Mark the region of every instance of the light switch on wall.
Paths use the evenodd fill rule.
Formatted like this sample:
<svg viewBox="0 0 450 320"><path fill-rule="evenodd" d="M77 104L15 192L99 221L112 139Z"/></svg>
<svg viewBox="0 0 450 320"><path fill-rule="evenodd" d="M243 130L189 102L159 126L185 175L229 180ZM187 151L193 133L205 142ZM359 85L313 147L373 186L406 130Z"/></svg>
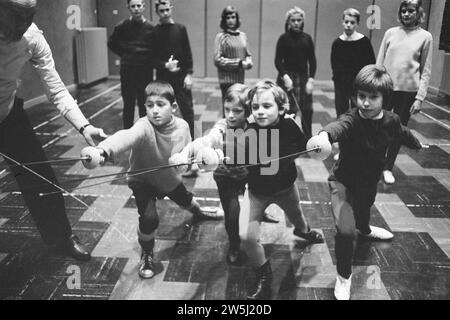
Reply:
<svg viewBox="0 0 450 320"><path fill-rule="evenodd" d="M120 61L121 60L117 59L116 58L115 63L116 66L120 66Z"/></svg>
<svg viewBox="0 0 450 320"><path fill-rule="evenodd" d="M118 14L118 10L113 10L113 14L116 15Z"/></svg>

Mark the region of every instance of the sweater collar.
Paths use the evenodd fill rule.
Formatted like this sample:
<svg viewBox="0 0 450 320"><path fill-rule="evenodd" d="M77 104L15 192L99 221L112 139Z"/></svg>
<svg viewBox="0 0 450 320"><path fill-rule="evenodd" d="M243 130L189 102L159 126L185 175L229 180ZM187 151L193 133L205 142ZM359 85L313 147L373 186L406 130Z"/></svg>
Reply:
<svg viewBox="0 0 450 320"><path fill-rule="evenodd" d="M299 37L305 32L303 31L299 31L301 32L294 31L290 29L290 30L287 31L287 33L293 37Z"/></svg>
<svg viewBox="0 0 450 320"><path fill-rule="evenodd" d="M224 30L224 32L232 35L238 35L240 34L240 30L238 29L235 30L231 29L228 29Z"/></svg>
<svg viewBox="0 0 450 320"><path fill-rule="evenodd" d="M145 17L142 17L142 19L138 21L139 20L135 20L131 17L129 18L130 22L135 23L145 23L146 21Z"/></svg>
<svg viewBox="0 0 450 320"><path fill-rule="evenodd" d="M169 18L171 19L167 22L165 23L160 23L160 25L164 26L169 25L173 25L175 24L175 20L174 22L173 18Z"/></svg>
<svg viewBox="0 0 450 320"><path fill-rule="evenodd" d="M158 132L162 134L168 134L172 133L176 125L176 123L175 116L172 116L172 119L166 124L158 127L149 121L155 129Z"/></svg>
<svg viewBox="0 0 450 320"><path fill-rule="evenodd" d="M420 25L410 26L412 27L407 27L403 25L400 27L407 32L418 30L420 27Z"/></svg>
<svg viewBox="0 0 450 320"><path fill-rule="evenodd" d="M379 114L376 117L372 118L368 118L364 117L364 115L360 112L362 111L358 110L358 113L361 118L367 120L379 120L383 118L384 114L383 110L381 110Z"/></svg>

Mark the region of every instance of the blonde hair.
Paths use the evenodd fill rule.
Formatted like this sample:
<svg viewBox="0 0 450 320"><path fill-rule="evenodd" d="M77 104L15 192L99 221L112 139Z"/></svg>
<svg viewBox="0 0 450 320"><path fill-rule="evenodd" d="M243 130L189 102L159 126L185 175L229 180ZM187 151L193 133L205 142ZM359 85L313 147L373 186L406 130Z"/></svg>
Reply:
<svg viewBox="0 0 450 320"><path fill-rule="evenodd" d="M285 31L289 31L289 21L292 16L296 14L299 14L303 17L301 18L305 19L306 15L304 10L299 7L295 6L294 7L287 11L285 17ZM304 24L304 20L303 19L303 23L301 29L303 31Z"/></svg>
<svg viewBox="0 0 450 320"><path fill-rule="evenodd" d="M401 16L401 12L402 8L406 6L411 4L415 5L415 7L417 14L417 18L416 25L418 25L424 22L426 17L425 10L424 11L422 0L402 0L399 7L398 12L398 21L403 24Z"/></svg>
<svg viewBox="0 0 450 320"><path fill-rule="evenodd" d="M360 23L360 13L357 9L351 8L347 8L349 9L344 10L342 18L343 18L344 20L345 16L349 16L354 18L356 19L358 24Z"/></svg>
<svg viewBox="0 0 450 320"><path fill-rule="evenodd" d="M269 91L273 94L274 98L279 110L283 110L285 111L289 110L289 102L288 97L285 91L280 87L276 83L269 79L263 79L256 83L256 84L248 93L249 102L250 106L254 97L258 91Z"/></svg>

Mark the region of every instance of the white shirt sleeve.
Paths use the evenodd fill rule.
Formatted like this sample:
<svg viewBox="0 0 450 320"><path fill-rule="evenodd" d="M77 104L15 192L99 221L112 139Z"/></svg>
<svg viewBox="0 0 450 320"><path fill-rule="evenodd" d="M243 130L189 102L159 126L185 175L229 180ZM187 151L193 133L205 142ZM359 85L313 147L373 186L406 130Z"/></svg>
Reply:
<svg viewBox="0 0 450 320"><path fill-rule="evenodd" d="M77 130L88 123L87 119L83 115L75 101L68 91L55 68L55 64L53 59L51 50L46 40L41 31L33 23L29 30L31 37L29 44L29 47L31 55L31 62L38 73L44 87L47 96L50 102L56 106L60 112Z"/></svg>

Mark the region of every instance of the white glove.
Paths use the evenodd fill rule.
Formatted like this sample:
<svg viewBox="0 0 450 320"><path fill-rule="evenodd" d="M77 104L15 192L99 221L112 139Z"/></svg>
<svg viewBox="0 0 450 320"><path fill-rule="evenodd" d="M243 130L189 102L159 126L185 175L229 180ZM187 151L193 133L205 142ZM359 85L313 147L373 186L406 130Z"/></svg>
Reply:
<svg viewBox="0 0 450 320"><path fill-rule="evenodd" d="M175 59L174 61L173 56L172 54L168 61L165 65L166 69L167 69L171 72L177 72L181 69L178 66L179 61Z"/></svg>
<svg viewBox="0 0 450 320"><path fill-rule="evenodd" d="M284 85L286 89L286 91L289 91L293 89L293 82L291 78L290 78L288 74L285 74L283 77Z"/></svg>
<svg viewBox="0 0 450 320"><path fill-rule="evenodd" d="M200 169L204 169L206 171L211 171L215 170L218 166L219 164L223 162L223 154L222 150L218 149L214 149L209 147L208 147L201 149L198 153L196 159L198 165Z"/></svg>
<svg viewBox="0 0 450 320"><path fill-rule="evenodd" d="M329 143L328 135L325 131L320 133L321 134L311 137L307 143L306 148L307 150L312 149L317 147L321 148L319 150L311 152L310 154L311 158L319 160L324 160L328 158L330 156L332 148L330 141Z"/></svg>
<svg viewBox="0 0 450 320"><path fill-rule="evenodd" d="M183 153L176 153L171 156L168 161L169 163L169 165L176 165L178 166L174 167L177 172L177 173L181 174L186 172L188 169L188 165L185 164L188 164L190 162L188 158L187 154L182 152Z"/></svg>
<svg viewBox="0 0 450 320"><path fill-rule="evenodd" d="M247 56L246 59L245 58L242 62L242 65L243 69L247 70L252 68L253 64L250 56Z"/></svg>
<svg viewBox="0 0 450 320"><path fill-rule="evenodd" d="M106 153L103 149L95 147L89 146L84 148L81 151L81 157L84 158L89 158L81 161L86 169L93 169L99 166L104 164L106 160Z"/></svg>

